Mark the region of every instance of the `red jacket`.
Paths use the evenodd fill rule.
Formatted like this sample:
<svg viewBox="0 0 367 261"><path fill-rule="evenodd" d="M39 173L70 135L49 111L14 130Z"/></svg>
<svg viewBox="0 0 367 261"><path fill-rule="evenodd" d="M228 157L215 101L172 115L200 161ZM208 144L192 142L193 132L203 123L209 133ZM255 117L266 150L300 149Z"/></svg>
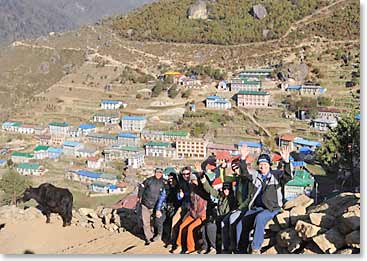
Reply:
<svg viewBox="0 0 367 261"><path fill-rule="evenodd" d="M206 219L206 215L207 201L202 198L198 195L193 192L192 191L190 195L191 201L190 210L190 214L193 218L198 219L196 218L201 218L202 220Z"/></svg>

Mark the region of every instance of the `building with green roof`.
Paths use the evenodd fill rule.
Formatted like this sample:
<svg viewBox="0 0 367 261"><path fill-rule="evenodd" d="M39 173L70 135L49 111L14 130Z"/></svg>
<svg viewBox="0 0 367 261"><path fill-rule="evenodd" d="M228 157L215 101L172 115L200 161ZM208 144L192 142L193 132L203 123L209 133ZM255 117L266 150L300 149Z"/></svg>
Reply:
<svg viewBox="0 0 367 261"><path fill-rule="evenodd" d="M130 146L127 146L115 144L114 145L110 145L108 148L104 149L103 153L106 161L117 160L125 160L138 154L144 154L144 150L142 148Z"/></svg>
<svg viewBox="0 0 367 261"><path fill-rule="evenodd" d="M247 91L260 91L262 86L262 84L260 80L255 80L245 77L235 77L237 78L233 78L230 82L230 89L232 92Z"/></svg>
<svg viewBox="0 0 367 261"><path fill-rule="evenodd" d="M21 163L16 165L16 169L19 174L24 175L31 175L38 176L45 175L43 174L47 171L39 164L33 163Z"/></svg>
<svg viewBox="0 0 367 261"><path fill-rule="evenodd" d="M34 151L34 155L35 159L41 160L42 159L48 158L48 152L49 146L41 145L39 145L35 147Z"/></svg>
<svg viewBox="0 0 367 261"><path fill-rule="evenodd" d="M20 152L16 151L11 154L11 160L15 163L23 163L28 162L32 159L34 158L34 154L26 152Z"/></svg>
<svg viewBox="0 0 367 261"><path fill-rule="evenodd" d="M147 130L143 130L140 135L143 140L149 141L153 140L154 141L173 142L177 140L178 139L187 139L190 137L190 133L187 131L161 131Z"/></svg>
<svg viewBox="0 0 367 261"><path fill-rule="evenodd" d="M237 94L237 106L240 107L251 107L249 108L258 107L268 107L270 102L270 94L264 91L239 91Z"/></svg>
<svg viewBox="0 0 367 261"><path fill-rule="evenodd" d="M160 157L167 158L165 157L172 158L176 157L176 150L172 145L171 143L167 142L153 141L151 141L145 144L145 155L148 157Z"/></svg>
<svg viewBox="0 0 367 261"><path fill-rule="evenodd" d="M315 185L315 181L314 177L306 170L302 169L301 170L297 170L295 171L293 179L291 180L285 185L284 190L284 195L286 200L291 200L303 194L306 194L307 196L311 196L313 190Z"/></svg>

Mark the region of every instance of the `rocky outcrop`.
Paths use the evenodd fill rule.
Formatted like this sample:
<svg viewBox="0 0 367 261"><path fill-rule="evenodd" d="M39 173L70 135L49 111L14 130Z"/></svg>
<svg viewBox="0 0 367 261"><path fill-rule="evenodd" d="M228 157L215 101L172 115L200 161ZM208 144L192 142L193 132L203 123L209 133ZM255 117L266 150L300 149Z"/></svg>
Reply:
<svg viewBox="0 0 367 261"><path fill-rule="evenodd" d="M309 68L308 67L305 63L300 63L302 64L293 64L289 65L288 70L288 77L296 80L297 81L304 81L306 78L309 72Z"/></svg>
<svg viewBox="0 0 367 261"><path fill-rule="evenodd" d="M252 13L254 17L260 20L266 17L267 15L267 11L264 5L260 4L258 4L252 7Z"/></svg>
<svg viewBox="0 0 367 261"><path fill-rule="evenodd" d="M202 0L198 0L197 2L190 6L187 13L189 19L208 19L208 13L207 4L206 2Z"/></svg>

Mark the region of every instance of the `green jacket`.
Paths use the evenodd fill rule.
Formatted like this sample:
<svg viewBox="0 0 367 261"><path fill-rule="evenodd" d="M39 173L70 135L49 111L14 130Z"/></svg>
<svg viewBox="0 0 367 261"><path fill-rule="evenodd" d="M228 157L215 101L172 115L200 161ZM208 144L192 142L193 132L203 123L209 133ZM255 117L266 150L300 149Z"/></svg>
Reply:
<svg viewBox="0 0 367 261"><path fill-rule="evenodd" d="M207 178L202 178L204 179L201 179L203 186L204 190L207 192L212 196L218 199L218 208L217 206L218 211L218 215L221 215L219 216L225 215L233 210L235 210L237 206L235 197L234 197L233 193L228 196L223 196L225 195L221 193L212 187L206 179Z"/></svg>
<svg viewBox="0 0 367 261"><path fill-rule="evenodd" d="M235 192L235 197L238 204L238 209L248 209L248 206L250 202L250 195L251 195L253 191L253 187L251 183L247 178L242 176L232 175L233 176L228 176L226 177L226 181L234 182L236 183Z"/></svg>

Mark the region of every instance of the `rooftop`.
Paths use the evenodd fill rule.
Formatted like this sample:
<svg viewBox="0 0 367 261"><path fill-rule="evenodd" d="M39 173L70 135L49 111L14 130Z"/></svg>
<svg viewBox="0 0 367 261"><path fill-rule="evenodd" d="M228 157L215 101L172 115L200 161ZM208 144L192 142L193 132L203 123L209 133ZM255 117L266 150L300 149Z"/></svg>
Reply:
<svg viewBox="0 0 367 261"><path fill-rule="evenodd" d="M145 120L145 117L143 116L126 116L122 117L122 120L128 120L141 121Z"/></svg>
<svg viewBox="0 0 367 261"><path fill-rule="evenodd" d="M241 90L243 91L240 91L236 94L239 95L268 95L270 94L264 91L247 91Z"/></svg>
<svg viewBox="0 0 367 261"><path fill-rule="evenodd" d="M256 148L260 148L262 147L261 143L249 141L243 141L239 142L238 146L247 145L249 147Z"/></svg>
<svg viewBox="0 0 367 261"><path fill-rule="evenodd" d="M118 104L123 103L121 101L113 100L102 100L101 103L108 104Z"/></svg>
<svg viewBox="0 0 367 261"><path fill-rule="evenodd" d="M21 157L32 158L35 156L31 153L23 152L14 151L12 154L12 156Z"/></svg>
<svg viewBox="0 0 367 261"><path fill-rule="evenodd" d="M178 136L185 137L189 135L189 132L185 131L165 131L163 134L167 136Z"/></svg>
<svg viewBox="0 0 367 261"><path fill-rule="evenodd" d="M118 137L125 138L132 138L134 139L139 137L135 134L129 133L120 133L119 132Z"/></svg>
<svg viewBox="0 0 367 261"><path fill-rule="evenodd" d="M320 142L307 140L302 138L296 137L293 142L297 144L308 146L315 146L317 147L321 146Z"/></svg>
<svg viewBox="0 0 367 261"><path fill-rule="evenodd" d="M41 166L41 165L34 163L19 163L21 164L17 164L16 167L16 168L25 169L29 169L36 170L40 168Z"/></svg>
<svg viewBox="0 0 367 261"><path fill-rule="evenodd" d="M96 128L96 126L91 124L82 124L78 127L81 129L92 129Z"/></svg>
<svg viewBox="0 0 367 261"><path fill-rule="evenodd" d="M95 178L95 179L99 178L102 174L100 173L92 172L84 170L78 170L76 171L75 172L75 173L81 176L83 176L91 178Z"/></svg>
<svg viewBox="0 0 367 261"><path fill-rule="evenodd" d="M115 139L117 139L117 135L108 134L100 133L91 133L87 135L87 137L94 138L109 139L117 140Z"/></svg>
<svg viewBox="0 0 367 261"><path fill-rule="evenodd" d="M78 146L82 144L80 142L70 141L64 141L63 144L63 146L73 147L77 147Z"/></svg>
<svg viewBox="0 0 367 261"><path fill-rule="evenodd" d="M34 150L35 152L40 151L45 151L49 149L49 146L37 145L39 146L36 146Z"/></svg>
<svg viewBox="0 0 367 261"><path fill-rule="evenodd" d="M212 143L208 144L208 149L212 149L225 150L236 150L236 149L234 145L224 144L219 144Z"/></svg>
<svg viewBox="0 0 367 261"><path fill-rule="evenodd" d="M171 147L171 143L167 142L161 142L151 141L147 143L146 142L145 146L151 146L166 147Z"/></svg>
<svg viewBox="0 0 367 261"><path fill-rule="evenodd" d="M64 122L60 123L62 122L52 122L48 124L48 126L63 127L68 127L69 125L68 123Z"/></svg>
<svg viewBox="0 0 367 261"><path fill-rule="evenodd" d="M287 134L284 134L280 135L280 139L282 140L289 141L293 141L295 138L295 136L291 134L285 133Z"/></svg>

